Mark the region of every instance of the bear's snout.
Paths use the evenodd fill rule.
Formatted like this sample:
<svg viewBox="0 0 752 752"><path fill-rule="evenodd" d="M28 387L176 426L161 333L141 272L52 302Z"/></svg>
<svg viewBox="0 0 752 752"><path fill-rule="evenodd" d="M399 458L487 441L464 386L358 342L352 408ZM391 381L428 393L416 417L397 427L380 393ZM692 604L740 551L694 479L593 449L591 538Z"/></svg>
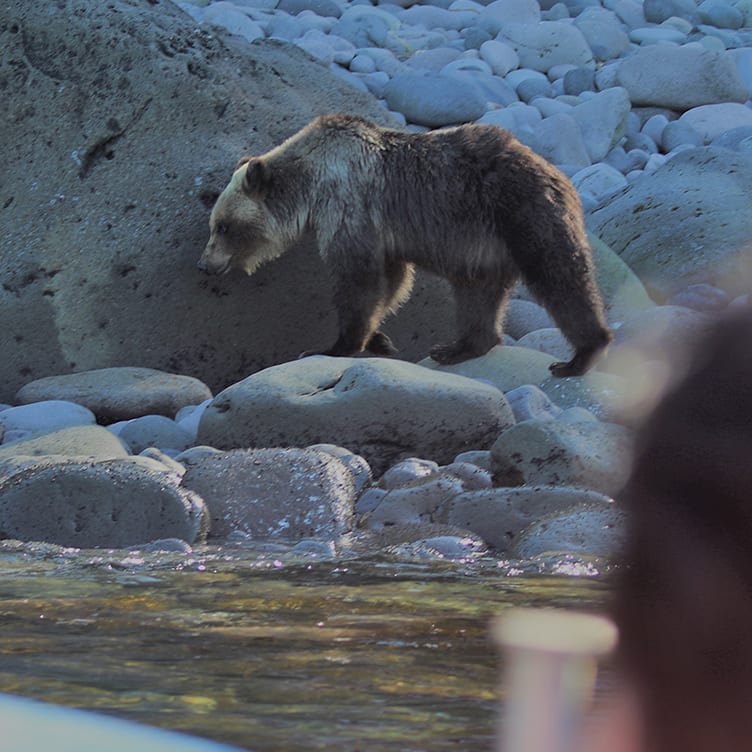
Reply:
<svg viewBox="0 0 752 752"><path fill-rule="evenodd" d="M220 275L224 274L230 270L232 258L229 254L220 253L209 243L197 263L197 268L201 271L207 274Z"/></svg>

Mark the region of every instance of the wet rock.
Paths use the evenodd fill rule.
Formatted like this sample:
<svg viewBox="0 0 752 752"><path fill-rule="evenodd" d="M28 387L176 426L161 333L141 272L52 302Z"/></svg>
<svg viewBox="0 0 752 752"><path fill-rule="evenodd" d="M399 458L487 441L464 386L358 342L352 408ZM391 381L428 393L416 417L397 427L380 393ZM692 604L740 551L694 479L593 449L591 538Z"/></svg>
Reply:
<svg viewBox="0 0 752 752"><path fill-rule="evenodd" d="M315 357L295 361L268 369L230 387L218 395L205 411L199 427L198 442L224 449L237 447L308 446L318 443L337 443L364 457L378 476L399 459L416 456L446 464L461 450L488 446L503 428L513 424L512 413L503 395L492 387L446 373L438 373L407 362L377 358L339 358Z"/></svg>
<svg viewBox="0 0 752 752"><path fill-rule="evenodd" d="M593 508L609 508L613 506L612 500L603 494L579 488L540 485L515 488L500 488L462 493L453 499L445 517L447 523L477 533L496 553L505 554L512 551L521 533L538 520L549 515L561 514L586 504Z"/></svg>
<svg viewBox="0 0 752 752"><path fill-rule="evenodd" d="M182 486L195 492L205 500L211 517L210 536L225 537L237 530L255 539L296 541L305 538L332 539L343 533L351 527L355 495L355 485L352 473L343 462L328 453L304 449L267 449L238 450L204 456L189 466L182 480Z"/></svg>
<svg viewBox="0 0 752 752"><path fill-rule="evenodd" d="M749 197L752 187L752 154L733 152L715 147L687 150L673 158L651 175L636 181L605 204L590 213L588 223L590 230L611 246L655 295L662 300L691 284L703 282L713 284L733 294L745 292L749 289L751 207Z"/></svg>
<svg viewBox="0 0 752 752"><path fill-rule="evenodd" d="M414 458L408 458L397 463L390 468L384 473L379 481L379 487L389 490L412 483L416 481L438 473L439 467L436 462Z"/></svg>
<svg viewBox="0 0 752 752"><path fill-rule="evenodd" d="M626 513L614 505L594 505L586 503L560 514L551 515L531 523L516 539L509 552L515 558L526 559L548 553L560 552L575 553L613 558L620 554L626 539Z"/></svg>
<svg viewBox="0 0 752 752"><path fill-rule="evenodd" d="M356 494L359 494L372 482L373 478L370 467L364 458L343 447L332 444L317 444L306 447L310 450L315 450L329 454L341 461L347 467L351 474L355 489Z"/></svg>
<svg viewBox="0 0 752 752"><path fill-rule="evenodd" d="M631 432L623 426L611 423L544 421L537 420L521 423L503 432L491 448L495 483L508 486L523 485L552 485L573 486L590 489L612 496L625 485L629 473L631 452Z"/></svg>
<svg viewBox="0 0 752 752"><path fill-rule="evenodd" d="M507 392L506 396L514 413L516 421L520 422L533 419L540 420L554 420L561 412L561 408L554 404L548 396L538 387L532 384L526 384Z"/></svg>
<svg viewBox="0 0 752 752"><path fill-rule="evenodd" d="M121 548L165 538L179 538L190 543L205 537L208 519L205 505L199 496L178 486L178 479L168 473L152 471L129 462L116 460L94 464L71 464L29 469L0 484L0 528L3 536L27 541L34 540L81 548L106 547Z"/></svg>
<svg viewBox="0 0 752 752"><path fill-rule="evenodd" d="M370 528L379 528L405 524L446 523L446 511L448 503L457 495L463 492L462 483L457 478L440 477L429 479L422 483L389 491L368 516L365 525Z"/></svg>
<svg viewBox="0 0 752 752"><path fill-rule="evenodd" d="M101 420L107 422L129 419L150 414L155 414L172 417L185 405L197 405L212 396L208 387L197 379L147 368L125 367L114 367L57 376L44 377L24 385L17 393L15 399L23 405L44 400L67 400L87 407Z"/></svg>

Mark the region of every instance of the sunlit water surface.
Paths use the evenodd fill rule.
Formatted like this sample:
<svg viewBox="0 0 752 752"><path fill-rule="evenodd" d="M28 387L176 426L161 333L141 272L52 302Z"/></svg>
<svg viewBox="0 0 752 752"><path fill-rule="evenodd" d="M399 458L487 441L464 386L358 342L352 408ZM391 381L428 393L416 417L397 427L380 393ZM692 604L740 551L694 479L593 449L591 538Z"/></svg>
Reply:
<svg viewBox="0 0 752 752"><path fill-rule="evenodd" d="M608 598L608 579L597 563L550 559L524 565L487 559L461 561L294 557L263 547L202 548L189 553L154 554L66 550L38 544L22 546L6 542L0 546L0 691L88 709L227 742L251 750L429 751L491 749L499 700L497 653L488 636L489 619L511 606L547 606L600 610Z"/></svg>

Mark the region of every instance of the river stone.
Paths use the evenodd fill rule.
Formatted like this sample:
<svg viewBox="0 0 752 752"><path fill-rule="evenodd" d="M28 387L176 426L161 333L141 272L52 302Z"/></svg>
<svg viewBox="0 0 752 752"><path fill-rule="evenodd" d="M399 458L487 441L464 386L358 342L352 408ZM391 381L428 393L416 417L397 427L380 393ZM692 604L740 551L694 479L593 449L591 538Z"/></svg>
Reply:
<svg viewBox="0 0 752 752"><path fill-rule="evenodd" d="M621 553L626 539L627 514L613 504L608 505L584 503L562 513L550 515L531 523L515 540L509 552L512 557L520 559L527 559L547 553L559 553L563 552L615 558Z"/></svg>
<svg viewBox="0 0 752 752"><path fill-rule="evenodd" d="M306 538L334 539L351 528L355 497L355 487L352 474L345 464L330 454L310 449L240 449L205 457L188 468L182 480L182 486L192 490L204 499L209 509L211 519L210 536L225 537L236 530L257 539L297 541Z"/></svg>
<svg viewBox="0 0 752 752"><path fill-rule="evenodd" d="M133 454L138 454L150 446L178 453L190 447L193 442L193 436L178 426L173 420L161 415L147 415L126 422L121 428L118 435L126 444Z"/></svg>
<svg viewBox="0 0 752 752"><path fill-rule="evenodd" d="M482 356L452 365L440 365L429 358L419 364L442 373L460 375L495 386L499 391L506 392L526 384L540 384L550 376L549 366L556 362L554 358L539 351L517 346L498 345Z"/></svg>
<svg viewBox="0 0 752 752"><path fill-rule="evenodd" d="M550 162L559 165L572 165L578 167L585 167L591 164L589 153L581 130L575 119L567 112L559 112L548 117L533 126L536 151Z"/></svg>
<svg viewBox="0 0 752 752"><path fill-rule="evenodd" d="M525 485L554 485L573 486L590 489L612 496L625 486L629 472L631 445L631 432L621 425L601 422L568 422L541 420L531 420L516 425L502 433L491 448L495 484L508 486Z"/></svg>
<svg viewBox="0 0 752 752"><path fill-rule="evenodd" d="M414 364L382 358L334 358L318 356L279 365L253 375L221 392L205 410L199 426L198 441L221 449L241 447L306 446L318 443L337 443L364 457L378 476L399 459L416 456L446 464L463 449L488 447L499 432L514 422L511 410L503 395L493 388L449 373L438 373Z"/></svg>
<svg viewBox="0 0 752 752"><path fill-rule="evenodd" d="M574 23L584 36L595 56L600 62L620 57L630 48L630 40L616 14L610 10L597 6L587 8L577 16Z"/></svg>
<svg viewBox="0 0 752 752"><path fill-rule="evenodd" d="M451 477L430 478L415 485L391 490L380 500L363 524L371 529L406 524L446 523L446 507L450 501L463 492L463 485L459 479Z"/></svg>
<svg viewBox="0 0 752 752"><path fill-rule="evenodd" d="M591 68L595 66L592 53L581 31L565 22L555 21L542 21L536 24L512 22L504 25L497 37L498 41L504 42L513 48L518 54L521 67L546 72L552 67L566 63L578 66L586 65Z"/></svg>
<svg viewBox="0 0 752 752"><path fill-rule="evenodd" d="M95 461L128 457L129 453L120 440L104 427L93 425L84 425L65 428L28 439L15 442L11 444L0 446L0 460L16 457L36 457L48 455L56 455L66 457L88 458Z"/></svg>
<svg viewBox="0 0 752 752"><path fill-rule="evenodd" d="M86 408L73 402L62 400L47 400L27 405L22 405L4 410L0 413L0 425L4 430L3 443L28 438L64 428L81 425L93 425L97 422L92 412Z"/></svg>
<svg viewBox="0 0 752 752"><path fill-rule="evenodd" d="M572 347L558 328L552 327L548 328L544 328L530 332L519 339L517 343L518 346L536 350L552 356L559 361L569 361L573 356L574 352Z"/></svg>
<svg viewBox="0 0 752 752"><path fill-rule="evenodd" d="M292 45L276 40L247 41L218 29L208 32L172 3L147 0L71 0L62 8L56 0L9 0L2 5L0 80L4 81L5 116L0 121L0 143L12 158L4 165L2 195L4 233L0 234L0 316L4 322L0 336L0 401L7 402L22 385L39 377L125 364L196 376L215 391L268 365L298 356L315 339L328 340L337 326L323 265L314 248L305 244L249 279L240 273L208 280L195 267L208 236L208 217L214 199L225 186L240 155L261 153L280 143L319 114L338 112L364 116L388 126L396 122L372 96L357 91ZM451 302L443 288L424 276L400 318L400 339L418 355L426 350L442 320L452 322Z"/></svg>
<svg viewBox="0 0 752 752"><path fill-rule="evenodd" d="M662 300L691 284L707 282L737 295L749 290L751 260L749 250L752 237L752 207L749 200L752 190L752 154L710 147L685 151L675 156L651 175L640 179L591 212L588 218L589 229L609 245L629 266L657 299Z"/></svg>
<svg viewBox="0 0 752 752"><path fill-rule="evenodd" d="M511 299L506 307L503 325L505 333L517 340L530 332L543 328L550 327L554 325L548 313L543 307L532 301L521 299Z"/></svg>
<svg viewBox="0 0 752 752"><path fill-rule="evenodd" d="M538 386L527 384L511 390L505 394L513 411L516 421L520 422L533 419L548 420L554 420L562 411Z"/></svg>
<svg viewBox="0 0 752 752"><path fill-rule="evenodd" d="M0 484L0 537L40 541L78 548L110 547L121 548L165 538L179 538L191 543L206 536L207 510L199 496L178 486L177 478L168 473L151 471L132 463L116 461L94 464L72 464L29 469Z"/></svg>
<svg viewBox="0 0 752 752"><path fill-rule="evenodd" d="M719 52L689 45L681 46L660 44L642 47L620 63L617 74L619 83L627 90L633 105L653 105L683 111L702 105L745 102L751 93L741 78L732 58L724 52Z"/></svg>
<svg viewBox="0 0 752 752"><path fill-rule="evenodd" d="M521 533L532 523L544 516L563 513L587 503L594 508L609 508L613 506L612 500L603 494L580 488L540 485L515 488L499 488L461 493L452 500L445 515L445 522L478 534L498 554L508 553Z"/></svg>
<svg viewBox="0 0 752 752"><path fill-rule="evenodd" d="M457 86L457 80L451 76L432 74L421 75L409 73L395 75L384 88L384 97L389 108L402 113L409 122L430 127L437 127L474 121L486 112L486 102L472 86Z"/></svg>
<svg viewBox="0 0 752 752"><path fill-rule="evenodd" d="M687 111L679 118L679 122L687 124L701 134L707 143L734 129L752 126L752 109L736 102L726 102L719 104L710 104L697 107Z"/></svg>
<svg viewBox="0 0 752 752"><path fill-rule="evenodd" d="M212 396L208 387L197 379L146 368L126 367L113 367L72 374L45 377L28 383L18 391L15 398L17 402L24 404L53 399L66 400L88 407L100 420L107 422L129 419L149 414L156 414L172 417L185 405L197 405Z"/></svg>
<svg viewBox="0 0 752 752"><path fill-rule="evenodd" d="M620 87L614 87L599 93L573 108L570 113L580 128L590 158L594 163L603 160L611 149L618 143L626 131L627 121L631 106L629 96L626 90Z"/></svg>

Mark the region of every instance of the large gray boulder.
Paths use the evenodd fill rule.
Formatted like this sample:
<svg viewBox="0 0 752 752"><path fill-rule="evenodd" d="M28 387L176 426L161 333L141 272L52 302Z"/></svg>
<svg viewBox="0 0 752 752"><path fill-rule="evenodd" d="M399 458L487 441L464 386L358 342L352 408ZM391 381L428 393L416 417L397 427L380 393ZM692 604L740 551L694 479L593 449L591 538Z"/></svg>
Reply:
<svg viewBox="0 0 752 752"><path fill-rule="evenodd" d="M204 30L172 3L146 0L71 0L63 6L53 0L10 0L2 6L0 73L4 104L0 130L4 161L0 199L4 230L0 235L0 317L0 401L9 401L19 387L35 378L121 364L149 367L198 377L216 391L256 370L334 340L336 321L330 309L328 281L316 251L304 245L261 271L251 280L239 274L208 280L195 267L208 236L208 212L242 154L263 152L293 133L319 113L350 112L387 124L390 117L374 98L351 87L291 45L268 40L252 43L219 30ZM407 351L424 354L452 311L443 289L421 298L421 281L416 302L401 314L396 342Z"/></svg>
<svg viewBox="0 0 752 752"><path fill-rule="evenodd" d="M488 447L503 429L515 424L512 411L503 394L493 387L453 374L435 372L407 362L378 358L331 358L323 356L298 360L264 370L224 390L206 408L199 424L198 443L224 449L243 447L305 447L320 443L335 443L365 457L377 476L397 460L413 456L448 464L461 451Z"/></svg>
<svg viewBox="0 0 752 752"><path fill-rule="evenodd" d="M342 461L322 451L303 449L271 449L239 450L209 454L190 465L182 480L182 486L199 494L207 504L211 519L210 534L214 537L223 537L237 530L259 540L280 539L295 541L305 538L335 539L351 528L355 494L353 474Z"/></svg>
<svg viewBox="0 0 752 752"><path fill-rule="evenodd" d="M705 282L714 284L734 294L748 292L750 280L752 236L752 154L732 151L716 147L703 147L678 154L651 175L642 177L589 214L588 228L610 246L637 275L655 297L663 301L673 293L695 283Z"/></svg>

